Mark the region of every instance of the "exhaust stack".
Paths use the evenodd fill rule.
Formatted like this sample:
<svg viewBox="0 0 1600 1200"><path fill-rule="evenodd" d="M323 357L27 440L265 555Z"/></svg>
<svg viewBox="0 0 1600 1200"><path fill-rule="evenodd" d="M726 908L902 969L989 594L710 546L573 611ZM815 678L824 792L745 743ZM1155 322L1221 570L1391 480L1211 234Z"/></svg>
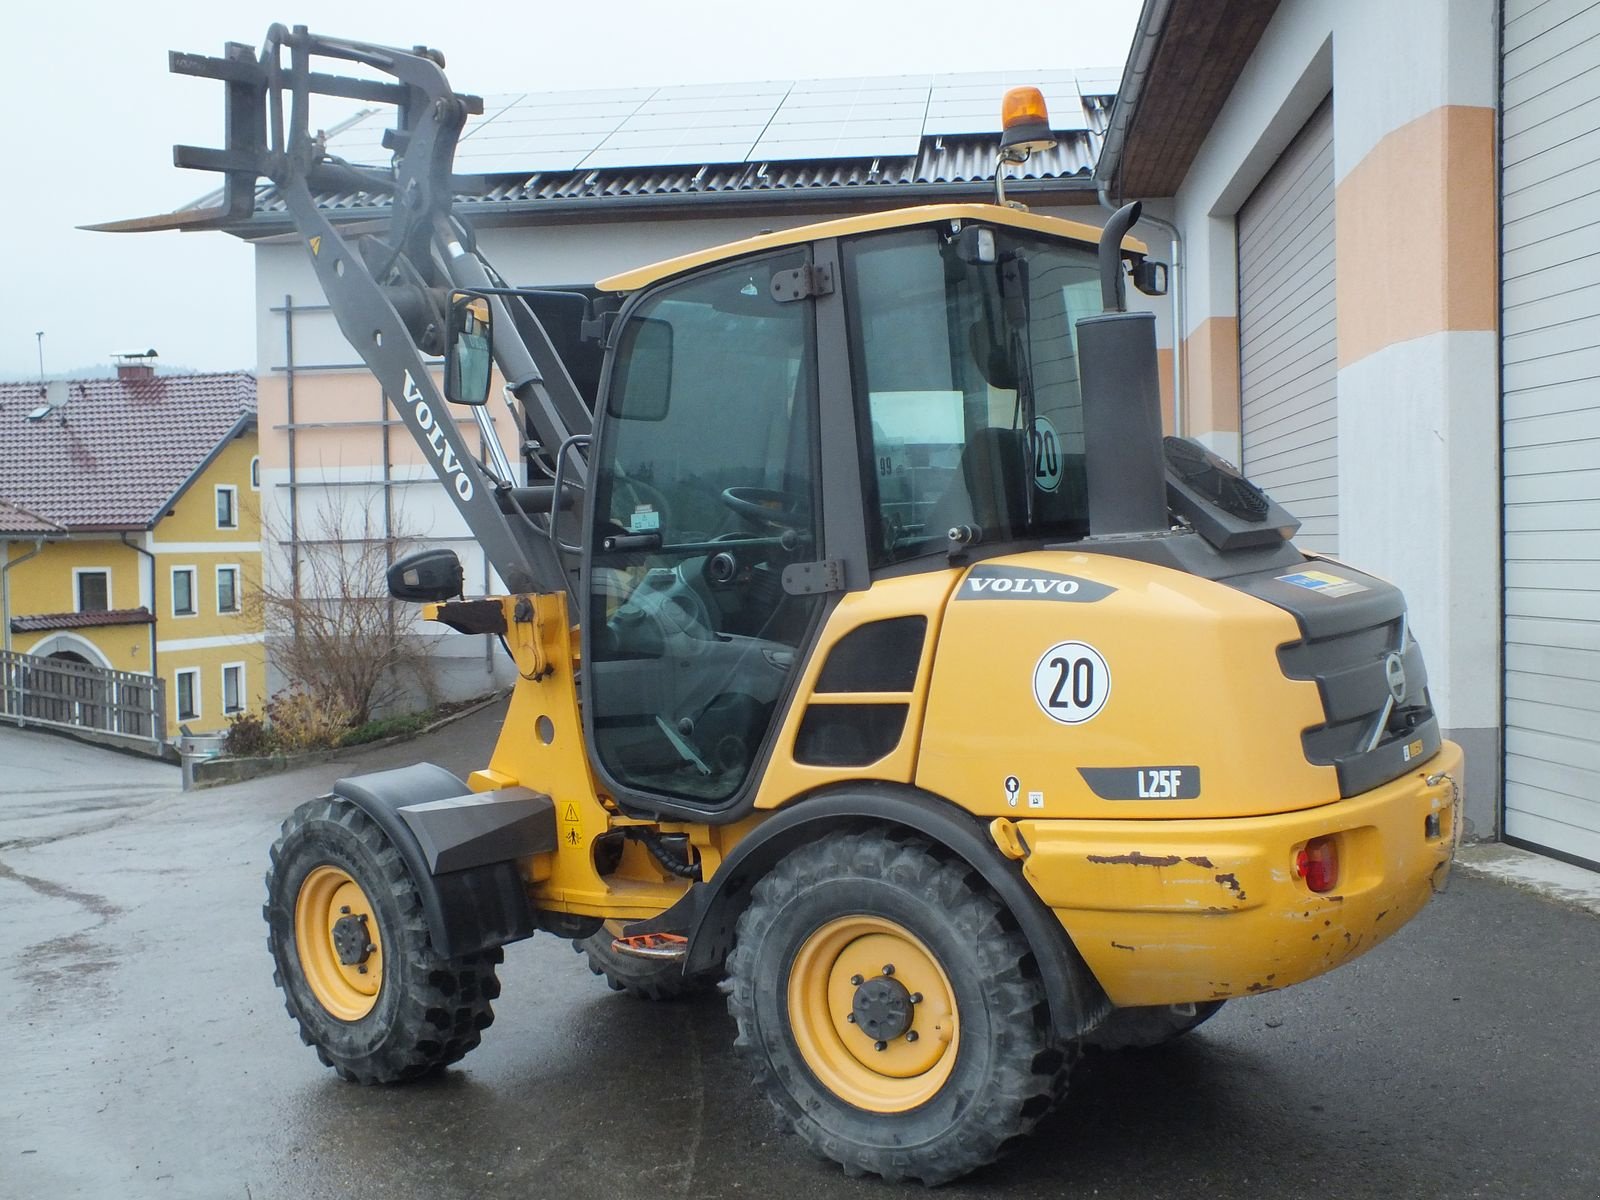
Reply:
<svg viewBox="0 0 1600 1200"><path fill-rule="evenodd" d="M1096 536L1158 532L1169 528L1154 313L1126 311L1121 248L1122 239L1138 218L1142 207L1137 201L1121 208L1108 219L1098 247L1103 313L1076 322L1082 395L1090 534Z"/></svg>

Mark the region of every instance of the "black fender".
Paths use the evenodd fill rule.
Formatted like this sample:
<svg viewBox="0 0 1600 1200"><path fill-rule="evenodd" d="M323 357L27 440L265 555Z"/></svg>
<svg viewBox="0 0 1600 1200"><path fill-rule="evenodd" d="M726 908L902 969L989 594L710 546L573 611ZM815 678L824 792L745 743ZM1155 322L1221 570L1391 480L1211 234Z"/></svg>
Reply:
<svg viewBox="0 0 1600 1200"><path fill-rule="evenodd" d="M530 854L555 850L555 809L548 796L523 788L476 794L452 772L433 764L421 764L337 780L331 790L369 816L396 847L420 896L432 942L440 954L452 959L532 936L538 921L515 861Z"/></svg>
<svg viewBox="0 0 1600 1200"><path fill-rule="evenodd" d="M840 829L891 826L919 835L962 860L978 873L1008 909L1029 944L1049 997L1052 1022L1060 1038L1076 1039L1100 1023L1112 1006L1059 921L1026 881L1018 864L1000 853L983 822L939 796L905 785L880 782L861 782L822 789L779 810L734 847L710 881L698 885L674 907L651 922L630 926L628 932L643 931L646 926L687 928L690 944L685 963L685 973L700 974L715 970L731 948L736 924L756 882L792 849Z"/></svg>

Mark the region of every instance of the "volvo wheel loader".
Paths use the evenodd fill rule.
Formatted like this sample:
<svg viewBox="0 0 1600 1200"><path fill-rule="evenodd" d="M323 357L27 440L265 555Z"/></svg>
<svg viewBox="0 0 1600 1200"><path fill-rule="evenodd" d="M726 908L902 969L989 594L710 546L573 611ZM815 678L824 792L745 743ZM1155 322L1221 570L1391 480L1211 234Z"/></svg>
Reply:
<svg viewBox="0 0 1600 1200"><path fill-rule="evenodd" d="M292 813L272 849L265 912L278 983L305 1042L346 1080L387 1084L431 1074L474 1049L491 1021L503 946L542 931L579 942L611 982L655 997L723 980L741 1053L786 1125L849 1172L942 1183L989 1162L1052 1107L1082 1046L1151 1045L1191 1030L1226 1001L1307 981L1366 952L1414 916L1447 876L1460 826L1461 751L1441 737L1401 594L1369 573L1295 549L1293 517L1201 445L1161 435L1153 316L1125 306L1127 278L1158 291L1162 270L1129 234L1137 204L1095 229L999 202L915 207L782 230L599 280L591 292L559 294L511 286L486 262L453 201L474 182L451 175L455 142L481 101L451 91L436 52L387 48L274 26L260 52L232 43L221 58L173 54L173 70L223 81L228 99L224 149L176 148L176 163L224 173L223 204L110 228L220 227L250 216L262 177L286 204L344 334L371 368L504 583L506 595L466 598L455 554L424 550L395 564L390 588L444 627L502 638L519 675L493 759L466 779L426 763L345 779ZM341 162L309 121L318 94L396 106L387 165ZM527 444L475 457L453 414L483 415L494 365ZM1041 101L1011 96L997 173L1050 138ZM389 198L385 223L353 229L315 199L322 188ZM368 68L362 79L317 69L329 61Z"/></svg>

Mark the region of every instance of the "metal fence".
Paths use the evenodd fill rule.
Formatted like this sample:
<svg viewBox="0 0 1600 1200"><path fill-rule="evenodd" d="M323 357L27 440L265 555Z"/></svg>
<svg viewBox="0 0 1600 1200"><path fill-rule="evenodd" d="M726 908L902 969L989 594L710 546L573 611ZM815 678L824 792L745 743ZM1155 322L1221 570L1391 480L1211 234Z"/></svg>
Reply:
<svg viewBox="0 0 1600 1200"><path fill-rule="evenodd" d="M165 681L151 676L8 651L0 651L0 720L22 725L38 725L85 731L132 742L146 749L160 746L166 739Z"/></svg>

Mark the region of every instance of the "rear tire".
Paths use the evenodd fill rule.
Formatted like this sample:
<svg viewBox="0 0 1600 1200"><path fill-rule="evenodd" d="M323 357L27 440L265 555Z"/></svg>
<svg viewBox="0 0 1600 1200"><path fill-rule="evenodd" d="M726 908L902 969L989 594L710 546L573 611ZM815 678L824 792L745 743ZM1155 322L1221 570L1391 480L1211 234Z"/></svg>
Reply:
<svg viewBox="0 0 1600 1200"><path fill-rule="evenodd" d="M965 864L941 857L928 845L869 832L834 834L795 850L757 884L739 923L730 960L730 1011L738 1026L737 1044L781 1118L816 1152L841 1164L847 1173L942 1184L995 1160L1010 1141L1031 1130L1061 1092L1076 1047L1062 1047L1052 1032L1045 993L1026 942L1001 904Z"/></svg>
<svg viewBox="0 0 1600 1200"><path fill-rule="evenodd" d="M657 1001L675 1000L705 991L704 979L685 976L679 962L643 959L617 952L612 944L617 934L617 924L609 922L591 937L572 940L573 950L586 956L588 968L594 976L604 977L610 990L624 992L640 1000Z"/></svg>
<svg viewBox="0 0 1600 1200"><path fill-rule="evenodd" d="M1215 1015L1223 1006L1222 1000L1194 1004L1191 1012L1184 1011L1187 1006L1164 1006L1115 1008L1104 1022L1083 1039L1085 1045L1105 1051L1138 1050L1151 1049L1165 1045L1188 1033Z"/></svg>
<svg viewBox="0 0 1600 1200"><path fill-rule="evenodd" d="M304 1043L315 1048L321 1061L349 1081L365 1084L398 1082L427 1075L457 1061L478 1045L493 1016L491 1003L500 993L495 967L504 958L501 949L446 959L432 945L418 893L398 851L372 819L348 801L332 795L301 805L284 824L271 853L265 910L275 978ZM358 964L343 959L361 951L350 938L365 929L366 958Z"/></svg>

